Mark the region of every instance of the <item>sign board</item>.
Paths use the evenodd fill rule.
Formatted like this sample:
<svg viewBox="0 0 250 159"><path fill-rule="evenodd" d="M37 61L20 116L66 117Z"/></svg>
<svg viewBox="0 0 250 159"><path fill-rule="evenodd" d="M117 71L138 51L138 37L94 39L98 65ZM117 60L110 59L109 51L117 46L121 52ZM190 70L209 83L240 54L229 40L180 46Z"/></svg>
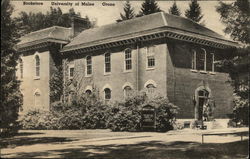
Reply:
<svg viewBox="0 0 250 159"><path fill-rule="evenodd" d="M154 107L150 105L147 105L143 107L142 110L142 117L141 126L143 131L155 131L156 125L156 118L155 109Z"/></svg>

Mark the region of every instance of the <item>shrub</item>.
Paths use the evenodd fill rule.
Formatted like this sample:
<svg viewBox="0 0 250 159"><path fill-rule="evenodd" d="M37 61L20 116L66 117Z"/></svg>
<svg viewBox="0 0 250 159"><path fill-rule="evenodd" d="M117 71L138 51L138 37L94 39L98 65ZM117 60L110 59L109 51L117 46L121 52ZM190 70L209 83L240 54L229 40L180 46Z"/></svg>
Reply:
<svg viewBox="0 0 250 159"><path fill-rule="evenodd" d="M233 113L230 120L228 124L229 127L234 127L247 126L249 123L249 99L244 99L241 97L235 94L234 97L234 102Z"/></svg>
<svg viewBox="0 0 250 159"><path fill-rule="evenodd" d="M138 93L134 95L129 97L122 102L116 103L111 109L111 114L109 119L108 120L108 126L111 130L116 131L140 131L141 129L142 114L141 113L143 106L148 105L155 107L156 117L156 130L159 131L165 131L172 130L178 108L174 105L169 102L167 98L158 96L153 96L155 97L150 98L144 93Z"/></svg>

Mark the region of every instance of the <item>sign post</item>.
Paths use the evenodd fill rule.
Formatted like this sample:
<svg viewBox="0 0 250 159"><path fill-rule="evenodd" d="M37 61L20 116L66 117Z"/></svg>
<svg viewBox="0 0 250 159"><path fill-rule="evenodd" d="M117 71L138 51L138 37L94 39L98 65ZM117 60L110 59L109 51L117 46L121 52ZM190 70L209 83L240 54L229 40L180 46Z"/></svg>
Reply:
<svg viewBox="0 0 250 159"><path fill-rule="evenodd" d="M155 131L156 129L156 115L155 108L153 106L149 105L145 105L142 109L142 116L141 127L143 131Z"/></svg>

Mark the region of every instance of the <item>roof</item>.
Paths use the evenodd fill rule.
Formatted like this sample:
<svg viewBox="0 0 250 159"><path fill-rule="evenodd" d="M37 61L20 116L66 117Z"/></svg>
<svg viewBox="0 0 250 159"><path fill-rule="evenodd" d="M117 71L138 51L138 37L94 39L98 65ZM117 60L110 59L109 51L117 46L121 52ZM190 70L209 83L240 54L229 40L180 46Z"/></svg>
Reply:
<svg viewBox="0 0 250 159"><path fill-rule="evenodd" d="M161 29L161 31L165 31L185 33L194 37L203 37L205 40L207 36L208 37L213 39L231 42L233 41L225 40L222 36L215 32L193 21L183 17L172 15L162 12L156 13L124 21L117 23L106 25L99 27L85 30L76 37L67 45L63 48L62 52L74 50L89 47L95 45L111 42L111 40L121 40L130 38L144 32L148 32Z"/></svg>
<svg viewBox="0 0 250 159"><path fill-rule="evenodd" d="M17 44L17 47L18 49L31 46L34 45L45 42L51 42L64 43L68 43L71 35L71 28L67 28L58 26L54 26L52 27L51 27L33 32L30 33L20 38L21 41Z"/></svg>

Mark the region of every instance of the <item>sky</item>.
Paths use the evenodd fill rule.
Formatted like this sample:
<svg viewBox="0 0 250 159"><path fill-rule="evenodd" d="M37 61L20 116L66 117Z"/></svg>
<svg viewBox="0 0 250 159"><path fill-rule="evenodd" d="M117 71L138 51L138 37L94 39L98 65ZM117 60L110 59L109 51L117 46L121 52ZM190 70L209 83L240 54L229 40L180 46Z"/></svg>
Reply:
<svg viewBox="0 0 250 159"><path fill-rule="evenodd" d="M10 1L14 6L14 12L12 16L14 17L18 16L21 11L30 12L41 12L46 13L50 7L60 7L63 12L67 12L70 8L74 8L75 12L80 12L82 17L88 16L92 21L96 21L97 26L100 26L116 22L116 20L120 18L120 13L123 13L123 6L125 1L86 1L69 1L71 0L65 1L50 1L52 0L41 1L35 0L31 2L42 2L44 5L23 5L23 1ZM216 7L219 3L219 1L214 0L212 1L198 1L200 5L202 12L204 15L203 19L201 19L205 21L205 26L229 39L229 36L224 34L223 29L225 28L224 24L220 20L220 15L216 11ZM157 1L158 4L161 10L168 12L169 8L173 5L173 1ZM177 1L176 2L181 12L183 17L185 12L185 11L189 6L190 1ZM141 5L143 1L130 1L131 5L134 9L136 14L140 11ZM52 5L52 2L70 2L74 5L70 6L66 6ZM78 2L87 2L94 3L94 6L74 6ZM103 2L110 3L114 4L114 6L103 6ZM232 1L228 1L225 3L232 3ZM31 1L26 1L29 2Z"/></svg>

